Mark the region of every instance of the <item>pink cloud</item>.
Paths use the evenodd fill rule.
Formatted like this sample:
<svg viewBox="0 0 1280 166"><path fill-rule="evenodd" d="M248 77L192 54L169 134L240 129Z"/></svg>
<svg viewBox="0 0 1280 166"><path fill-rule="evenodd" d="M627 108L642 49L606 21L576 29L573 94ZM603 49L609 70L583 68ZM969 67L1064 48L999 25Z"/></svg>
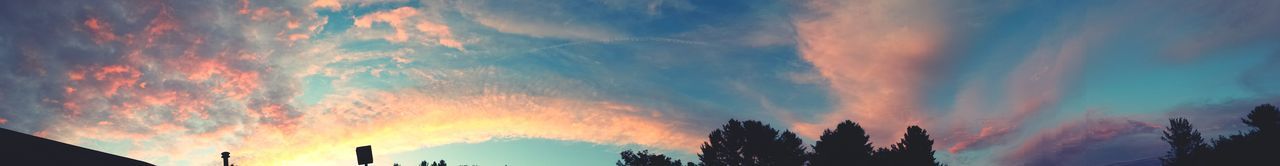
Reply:
<svg viewBox="0 0 1280 166"><path fill-rule="evenodd" d="M1162 129L1161 125L1116 117L1101 117L1103 118L1082 119L1071 121L1035 134L1014 149L1000 155L999 161L1007 165L1057 165L1069 161L1099 144L1105 143L1119 137L1140 134L1157 134Z"/></svg>
<svg viewBox="0 0 1280 166"><path fill-rule="evenodd" d="M1068 36L1061 38L1051 35L1042 40L1039 46L1012 71L1005 79L1007 104L997 110L1008 110L989 115L994 118L977 122L981 127L976 135L967 132L972 129L956 128L952 137L945 142L950 142L949 152L955 153L969 149L986 147L1006 139L1008 135L1017 131L1027 120L1047 110L1056 109L1060 101L1078 75L1091 42L1103 37L1111 31L1105 27L1090 25L1085 25L1074 31L1061 32L1060 36ZM972 122L958 121L954 126L970 126Z"/></svg>
<svg viewBox="0 0 1280 166"><path fill-rule="evenodd" d="M372 28L374 23L386 23L393 29L393 33L383 38L392 42L406 42L412 37L425 42L429 42L457 49L463 49L462 43L455 40L453 34L448 26L428 20L425 14L411 7L401 7L388 11L381 11L362 16L356 19L353 24L358 28Z"/></svg>
<svg viewBox="0 0 1280 166"><path fill-rule="evenodd" d="M157 14L149 18L137 18L144 26L128 29L119 29L120 35L115 40L120 41L118 60L97 62L89 64L67 64L69 69L63 73L67 79L64 85L57 85L65 95L59 99L45 99L68 111L59 111L60 117L51 123L51 128L40 132L59 138L89 138L144 140L186 132L202 133L200 126L209 125L205 121L210 120L210 113L215 111L216 103L227 105L247 105L263 93L262 76L255 66L260 64L261 56L243 53L246 48L220 43L208 43L212 37L204 33L186 31L186 22L182 22L170 9L162 5L158 7L150 6L141 8ZM107 21L91 18L83 23L90 29L108 31L110 27ZM91 35L90 38L99 38L103 35ZM256 110L255 106L244 106Z"/></svg>
<svg viewBox="0 0 1280 166"><path fill-rule="evenodd" d="M96 43L101 44L108 42L113 41L117 39L117 37L112 30L111 26L107 23L95 17L92 17L86 20L82 23L87 27L89 31L94 37L93 39Z"/></svg>
<svg viewBox="0 0 1280 166"><path fill-rule="evenodd" d="M55 93L6 101L29 102L30 106L9 108L32 109L17 115L31 116L22 123L7 123L17 129L24 129L43 137L94 148L100 144L81 142L87 140L123 143L124 147L112 147L110 152L150 161L164 161L177 163L156 163L162 165L192 165L180 162L198 160L208 148L234 145L249 132L267 128L288 129L303 117L290 102L295 94L296 78L290 77L285 68L274 63L296 57L289 39L296 40L306 39L325 23L307 9L274 6L282 3L251 4L247 1L220 3L227 8L218 7L177 9L170 4L188 3L184 1L106 2L107 6L81 6L75 7L47 6L31 17L58 20L61 27L47 30L34 28L25 31L67 34L48 41L39 35L20 35L20 56L25 62L18 62L28 75L17 78L34 85L8 87L42 89L38 91L16 91L23 93ZM206 3L191 3L183 5L218 5ZM227 21L249 21L227 25ZM13 97L18 95L7 94L0 97ZM115 10L117 6L128 10Z"/></svg>
<svg viewBox="0 0 1280 166"><path fill-rule="evenodd" d="M888 143L894 140L893 136L900 135L906 126L919 124L928 118L920 113L917 101L921 82L925 80L924 65L934 58L943 37L938 18L930 12L929 6L906 1L861 1L857 3L844 1L811 1L804 6L815 13L811 17L796 17L794 23L802 57L813 65L831 88L839 105L836 111L826 115L817 123L803 122L792 123L799 135L814 138L824 129L846 119L851 119L865 125L875 143Z"/></svg>

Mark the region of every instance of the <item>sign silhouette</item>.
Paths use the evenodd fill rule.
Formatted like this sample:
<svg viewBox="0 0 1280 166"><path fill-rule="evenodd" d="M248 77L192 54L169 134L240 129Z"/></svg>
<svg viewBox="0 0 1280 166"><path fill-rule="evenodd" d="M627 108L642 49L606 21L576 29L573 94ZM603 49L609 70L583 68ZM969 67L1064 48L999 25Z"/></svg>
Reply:
<svg viewBox="0 0 1280 166"><path fill-rule="evenodd" d="M371 149L371 145L367 145L365 146L361 146L356 148L357 158L359 166L360 165L367 165L373 162L373 159Z"/></svg>

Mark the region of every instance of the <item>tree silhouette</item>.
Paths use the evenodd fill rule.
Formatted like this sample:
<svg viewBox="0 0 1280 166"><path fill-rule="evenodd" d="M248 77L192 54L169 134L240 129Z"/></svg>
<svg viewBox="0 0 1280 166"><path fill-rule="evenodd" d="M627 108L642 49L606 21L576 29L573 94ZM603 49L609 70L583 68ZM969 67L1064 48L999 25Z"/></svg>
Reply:
<svg viewBox="0 0 1280 166"><path fill-rule="evenodd" d="M1168 143L1172 147L1165 156L1160 159L1163 165L1177 166L1190 165L1197 165L1204 164L1200 156L1209 147L1205 143L1199 132L1195 130L1188 120L1184 118L1175 118L1168 120L1170 124L1163 133L1164 135L1161 139Z"/></svg>
<svg viewBox="0 0 1280 166"><path fill-rule="evenodd" d="M620 153L622 159L615 164L618 166L681 166L682 160L674 160L671 158L661 154L652 154L647 151L649 150L643 150L637 153L630 150L628 150ZM689 166L693 166L696 164L688 163Z"/></svg>
<svg viewBox="0 0 1280 166"><path fill-rule="evenodd" d="M1280 144L1276 141L1280 141L1277 133L1280 128L1280 113L1275 106L1268 104L1264 104L1256 107L1241 120L1246 125L1253 127L1253 130L1246 133L1242 133L1228 136L1222 136L1214 140L1213 148L1208 157L1214 164L1233 165L1258 165L1264 163L1268 163L1275 162L1274 150L1280 149Z"/></svg>
<svg viewBox="0 0 1280 166"><path fill-rule="evenodd" d="M1261 133L1276 132L1275 130L1280 128L1280 110L1276 110L1278 108L1270 104L1264 104L1254 108L1242 121L1246 124L1255 128Z"/></svg>
<svg viewBox="0 0 1280 166"><path fill-rule="evenodd" d="M424 160L424 162L423 160L420 164L420 166L429 166L428 162Z"/></svg>
<svg viewBox="0 0 1280 166"><path fill-rule="evenodd" d="M710 140L701 146L702 154L698 155L703 164L709 166L735 166L758 165L787 166L799 166L805 163L805 148L800 138L790 131L784 131L779 135L779 131L758 121L749 120L742 122L732 119L721 128L714 131L709 135Z"/></svg>
<svg viewBox="0 0 1280 166"><path fill-rule="evenodd" d="M1265 151L1258 151L1266 149L1259 148L1256 133L1243 133L1227 136L1221 136L1213 141L1213 146L1209 151L1199 156L1204 157L1200 165L1208 164L1221 165L1258 165L1262 160L1256 155L1261 154L1265 154Z"/></svg>
<svg viewBox="0 0 1280 166"><path fill-rule="evenodd" d="M847 120L837 125L836 130L825 130L823 134L813 147L814 152L811 155L810 166L836 166L859 165L872 165L873 146L869 141L869 136L859 124Z"/></svg>
<svg viewBox="0 0 1280 166"><path fill-rule="evenodd" d="M900 142L893 145L888 148L882 148L877 150L875 157L879 165L912 166L931 166L942 165L936 161L933 155L935 151L932 149L933 141L928 136L927 131L917 126L909 126L907 130Z"/></svg>
<svg viewBox="0 0 1280 166"><path fill-rule="evenodd" d="M1243 122L1256 128L1253 141L1256 145L1253 149L1252 157L1256 158L1261 163L1273 163L1278 160L1271 158L1277 156L1275 151L1280 150L1280 111L1274 106L1270 104L1264 104L1257 107L1248 114Z"/></svg>
<svg viewBox="0 0 1280 166"><path fill-rule="evenodd" d="M440 159L439 164L438 166L447 166L447 162L446 164L445 160L441 160Z"/></svg>
<svg viewBox="0 0 1280 166"><path fill-rule="evenodd" d="M1274 105L1264 104L1256 107L1242 119L1243 123L1254 129L1229 136L1220 136L1212 141L1212 146L1205 145L1199 134L1186 119L1181 118L1171 119L1169 128L1165 131L1163 139L1171 145L1171 149L1166 156L1162 158L1162 163L1166 165L1263 165L1276 162L1274 150L1280 150L1280 137L1276 137L1280 131L1280 112Z"/></svg>

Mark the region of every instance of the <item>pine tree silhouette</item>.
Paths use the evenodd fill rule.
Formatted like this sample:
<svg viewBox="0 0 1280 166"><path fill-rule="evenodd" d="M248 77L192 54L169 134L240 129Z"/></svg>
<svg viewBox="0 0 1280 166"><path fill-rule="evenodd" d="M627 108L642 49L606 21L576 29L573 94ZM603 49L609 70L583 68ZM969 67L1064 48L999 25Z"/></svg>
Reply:
<svg viewBox="0 0 1280 166"><path fill-rule="evenodd" d="M1274 157L1275 151L1280 149L1280 137L1277 136L1280 129L1280 113L1275 106L1268 104L1264 104L1256 107L1241 120L1246 125L1253 127L1252 131L1228 136L1222 136L1214 140L1214 144L1209 159L1213 164L1232 165L1265 165L1265 163L1273 163L1277 161Z"/></svg>
<svg viewBox="0 0 1280 166"><path fill-rule="evenodd" d="M758 165L787 166L799 166L805 163L805 148L801 139L788 130L779 134L779 131L758 121L750 121L740 122L732 119L721 128L714 131L709 135L710 140L701 146L702 153L698 155L703 165L712 166L735 166Z"/></svg>
<svg viewBox="0 0 1280 166"><path fill-rule="evenodd" d="M869 136L861 126L851 121L847 120L837 125L836 130L825 130L823 134L813 147L814 151L811 155L810 166L837 166L860 165L872 165L873 145L869 141Z"/></svg>
<svg viewBox="0 0 1280 166"><path fill-rule="evenodd" d="M671 158L661 154L652 154L645 150L639 151L638 153L628 150L620 153L622 159L615 164L618 166L682 166L682 160L674 160ZM690 166L694 165L693 163L689 163Z"/></svg>
<svg viewBox="0 0 1280 166"><path fill-rule="evenodd" d="M1163 137L1161 139L1168 143L1172 148L1160 159L1163 165L1177 166L1192 165L1197 165L1204 164L1200 155L1208 149L1208 145L1204 141L1200 134L1186 118L1175 118L1169 120L1170 126L1167 127Z"/></svg>
<svg viewBox="0 0 1280 166"><path fill-rule="evenodd" d="M1278 108L1270 104L1264 104L1254 108L1242 121L1246 124L1255 128L1261 133L1276 132L1275 130L1280 129L1280 110L1276 110Z"/></svg>
<svg viewBox="0 0 1280 166"><path fill-rule="evenodd" d="M888 148L882 148L877 150L875 157L879 165L912 166L932 166L941 165L933 155L935 151L932 149L933 141L928 136L927 131L917 126L909 126L907 130L900 142L893 145Z"/></svg>
<svg viewBox="0 0 1280 166"><path fill-rule="evenodd" d="M1276 137L1280 131L1280 112L1274 105L1264 104L1256 107L1242 119L1243 123L1253 128L1249 131L1231 135L1220 136L1212 141L1212 146L1194 143L1204 141L1198 138L1200 134L1192 128L1191 124L1182 118L1170 119L1170 126L1162 139L1170 143L1172 148L1162 160L1163 165L1274 165L1276 161L1275 151L1280 149L1280 137Z"/></svg>

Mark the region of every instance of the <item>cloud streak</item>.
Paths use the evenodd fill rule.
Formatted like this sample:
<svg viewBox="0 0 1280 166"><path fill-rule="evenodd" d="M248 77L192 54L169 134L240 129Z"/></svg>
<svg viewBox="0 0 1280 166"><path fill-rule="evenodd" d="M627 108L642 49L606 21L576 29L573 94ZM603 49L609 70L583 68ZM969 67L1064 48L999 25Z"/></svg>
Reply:
<svg viewBox="0 0 1280 166"><path fill-rule="evenodd" d="M1003 165L1068 165L1081 154L1095 150L1096 146L1120 137L1143 134L1156 134L1163 129L1160 125L1141 121L1115 117L1100 117L1074 120L1042 131L1033 135L1013 150L1000 154L1000 160Z"/></svg>
<svg viewBox="0 0 1280 166"><path fill-rule="evenodd" d="M1070 37L1061 41L1049 40L1039 46L1031 55L1018 65L1008 77L1007 82L1006 96L1011 101L1001 110L1009 110L999 115L990 115L999 117L992 121L983 122L976 135L968 135L965 131L957 132L959 138L947 150L954 153L971 148L978 148L988 146L1000 140L1005 140L1007 135L1017 131L1022 126L1026 124L1026 120L1045 111L1054 110L1066 94L1073 89L1070 82L1075 80L1084 59L1084 51L1088 51L1086 43L1094 35L1086 33L1098 33L1096 32L1085 32L1081 35Z"/></svg>
<svg viewBox="0 0 1280 166"><path fill-rule="evenodd" d="M586 16L571 15L564 12L538 12L542 11L558 11L573 10L560 5L538 1L495 2L491 1L460 1L453 4L457 11L465 15L475 22L500 32L524 35L541 38L554 38L576 40L603 41L629 36L606 25L589 22L583 23L570 23Z"/></svg>

